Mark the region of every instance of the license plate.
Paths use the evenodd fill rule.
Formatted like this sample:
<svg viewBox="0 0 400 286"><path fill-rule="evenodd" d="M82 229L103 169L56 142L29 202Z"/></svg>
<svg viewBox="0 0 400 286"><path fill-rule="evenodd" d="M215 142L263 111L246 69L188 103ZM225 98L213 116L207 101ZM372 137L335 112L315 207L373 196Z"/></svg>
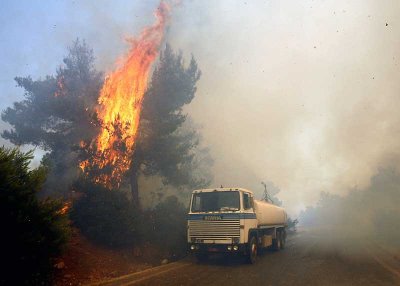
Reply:
<svg viewBox="0 0 400 286"><path fill-rule="evenodd" d="M212 247L208 248L208 251L213 252L218 252L219 251L218 248L215 248Z"/></svg>

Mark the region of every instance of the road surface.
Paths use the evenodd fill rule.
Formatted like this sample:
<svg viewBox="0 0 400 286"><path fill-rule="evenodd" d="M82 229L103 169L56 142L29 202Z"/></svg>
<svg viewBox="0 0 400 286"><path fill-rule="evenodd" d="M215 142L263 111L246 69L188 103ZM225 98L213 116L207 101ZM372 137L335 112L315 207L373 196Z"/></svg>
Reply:
<svg viewBox="0 0 400 286"><path fill-rule="evenodd" d="M266 285L383 285L400 285L400 257L372 243L353 243L353 245L326 240L311 232L303 231L289 237L285 249L278 252L267 251L259 256L256 265L246 264L245 260L240 258L228 258L221 256L215 256L205 263L199 263L192 257L179 262L166 265L135 274L129 275L106 282L100 285L146 285L150 286L159 285L175 286L180 285L239 285L243 286Z"/></svg>

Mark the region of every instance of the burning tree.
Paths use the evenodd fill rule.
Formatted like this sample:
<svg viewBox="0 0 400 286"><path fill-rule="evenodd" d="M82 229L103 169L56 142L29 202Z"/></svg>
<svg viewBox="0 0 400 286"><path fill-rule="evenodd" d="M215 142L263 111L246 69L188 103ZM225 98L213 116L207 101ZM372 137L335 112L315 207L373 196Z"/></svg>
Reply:
<svg viewBox="0 0 400 286"><path fill-rule="evenodd" d="M120 63L116 70L107 76L100 93L96 114L99 120L100 131L96 138L88 142L80 142L86 153L80 164L81 169L89 177L108 188L119 188L123 183L125 175L129 170L130 183L134 202L139 205L138 186L138 178L139 174L148 175L160 175L166 182L176 186L200 187L209 183L209 179L204 177L204 171L199 177L199 172L195 173L203 162L212 162L198 155L208 153L198 148L200 138L193 128L188 126L186 120L187 116L182 111L183 106L190 103L194 97L196 90L196 84L200 77L200 72L193 57L186 68L181 54L175 54L171 48L167 45L153 74L149 88L147 88L149 72L152 64L155 60L162 42L164 30L169 16L169 7L162 1L156 12L156 23L149 27L145 28L137 39L131 40L131 46L130 50Z"/></svg>
<svg viewBox="0 0 400 286"><path fill-rule="evenodd" d="M144 29L138 38L129 40L131 46L129 51L125 57L119 61L119 65L116 70L107 75L99 96L96 112L101 128L99 134L90 142L82 142L82 144L92 155L80 163L80 167L86 174L91 175L95 181L109 188L118 188L123 178L124 173L129 169L138 135L138 131L142 108L142 103L147 86L150 67L156 58L163 39L164 29L168 20L170 7L162 0L155 14L157 20L155 24ZM107 170L105 173L100 170Z"/></svg>
<svg viewBox="0 0 400 286"><path fill-rule="evenodd" d="M159 61L153 73L151 81L140 105L140 118L134 135L130 134L131 127L128 123L132 121L120 117L118 112L110 127L105 127L100 118L99 125L104 127L100 136L90 142L82 142L83 149L81 167L89 178L109 188L118 188L125 183L130 184L131 188L133 201L139 206L138 185L138 176L160 176L165 184L169 184L178 187L199 188L210 184L211 177L208 168L212 162L207 149L200 147L200 135L187 115L183 111L183 107L191 102L195 95L197 82L201 74L193 57L187 67L185 66L182 54L174 52L168 44L165 49L160 55ZM101 145L105 135L112 143L104 150Z"/></svg>
<svg viewBox="0 0 400 286"><path fill-rule="evenodd" d="M169 7L162 1L156 13L157 19L155 24L145 29L137 39L130 40L131 49L115 71L107 75L102 84L101 75L95 70L93 53L84 42L76 41L64 61L64 65L57 70L56 76L48 76L43 80L34 81L30 78L16 78L18 85L25 89L25 99L3 112L2 119L12 125L13 131L3 131L2 136L16 144L30 144L41 147L48 152L43 161L53 169L47 184L49 188L68 190L78 174L78 166L87 178L110 189L117 189L130 183L133 201L139 206L138 185L138 176L156 175L162 177L164 183L179 187L193 188L207 186L211 178L208 166L212 163L207 150L200 147L200 136L183 111L183 107L191 102L195 95L197 82L200 77L200 72L193 57L186 67L181 53L175 53L168 44L161 54L148 87L148 80L152 63L156 60L163 36L163 31L168 18ZM60 184L60 177L64 179L65 184Z"/></svg>

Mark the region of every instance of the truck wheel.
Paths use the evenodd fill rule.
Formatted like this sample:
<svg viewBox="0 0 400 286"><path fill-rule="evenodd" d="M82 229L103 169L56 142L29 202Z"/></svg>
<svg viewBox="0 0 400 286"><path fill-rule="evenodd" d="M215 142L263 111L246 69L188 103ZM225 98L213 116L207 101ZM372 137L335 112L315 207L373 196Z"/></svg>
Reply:
<svg viewBox="0 0 400 286"><path fill-rule="evenodd" d="M196 255L195 255L197 260L200 262L206 262L208 259L208 254L206 253L196 253Z"/></svg>
<svg viewBox="0 0 400 286"><path fill-rule="evenodd" d="M272 244L272 248L273 250L278 251L281 249L281 232L277 230L276 233L276 237L277 238L273 239Z"/></svg>
<svg viewBox="0 0 400 286"><path fill-rule="evenodd" d="M283 249L285 248L286 240L286 233L284 229L281 233L281 244L280 248Z"/></svg>
<svg viewBox="0 0 400 286"><path fill-rule="evenodd" d="M248 247L249 247L248 260L249 263L251 264L255 264L257 255L257 241L255 236L251 237Z"/></svg>

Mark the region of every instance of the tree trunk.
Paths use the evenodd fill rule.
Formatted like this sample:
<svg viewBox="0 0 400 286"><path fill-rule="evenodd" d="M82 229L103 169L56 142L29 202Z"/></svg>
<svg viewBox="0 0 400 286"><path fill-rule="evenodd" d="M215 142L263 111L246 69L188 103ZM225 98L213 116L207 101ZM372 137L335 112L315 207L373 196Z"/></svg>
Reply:
<svg viewBox="0 0 400 286"><path fill-rule="evenodd" d="M136 208L140 210L141 208L141 206L139 198L138 179L138 170L134 170L134 168L131 169L130 180L131 188L132 200Z"/></svg>
<svg viewBox="0 0 400 286"><path fill-rule="evenodd" d="M141 163L141 158L139 149L137 145L133 154L132 158L132 162L130 170L130 180L131 188L132 200L134 204L138 210L141 210L141 206L139 196L139 192L138 181L139 171Z"/></svg>

